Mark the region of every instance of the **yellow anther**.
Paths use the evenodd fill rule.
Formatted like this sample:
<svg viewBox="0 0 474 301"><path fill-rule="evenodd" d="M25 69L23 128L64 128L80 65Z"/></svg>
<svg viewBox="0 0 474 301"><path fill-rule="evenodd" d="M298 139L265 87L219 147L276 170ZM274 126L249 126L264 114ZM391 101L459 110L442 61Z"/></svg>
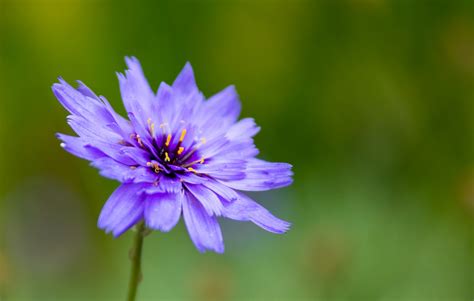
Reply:
<svg viewBox="0 0 474 301"><path fill-rule="evenodd" d="M189 166L188 170L194 173L198 173L197 172L194 168L190 167Z"/></svg>
<svg viewBox="0 0 474 301"><path fill-rule="evenodd" d="M167 139L165 143L166 146L168 147L170 143L172 135L171 137L171 134L168 134Z"/></svg>
<svg viewBox="0 0 474 301"><path fill-rule="evenodd" d="M165 152L165 161L168 162L170 161L170 156L169 158L168 152Z"/></svg>
<svg viewBox="0 0 474 301"><path fill-rule="evenodd" d="M198 163L203 164L205 160L205 159L203 156L201 159L188 163L182 166L186 168L187 167L192 166ZM185 160L183 159L185 158L181 159L181 160Z"/></svg>
<svg viewBox="0 0 474 301"><path fill-rule="evenodd" d="M148 118L147 122L149 127L150 132L152 136L153 138L155 134L154 132L154 128L155 126L151 119L152 118Z"/></svg>
<svg viewBox="0 0 474 301"><path fill-rule="evenodd" d="M183 141L185 136L187 132L186 128L185 130L184 128L181 133L181 135L179 139L179 142L182 142Z"/></svg>
<svg viewBox="0 0 474 301"><path fill-rule="evenodd" d="M177 152L178 155L182 154L184 150L184 147L179 147L179 148Z"/></svg>
<svg viewBox="0 0 474 301"><path fill-rule="evenodd" d="M204 144L207 142L206 137L205 139L204 137L200 139L201 143Z"/></svg>

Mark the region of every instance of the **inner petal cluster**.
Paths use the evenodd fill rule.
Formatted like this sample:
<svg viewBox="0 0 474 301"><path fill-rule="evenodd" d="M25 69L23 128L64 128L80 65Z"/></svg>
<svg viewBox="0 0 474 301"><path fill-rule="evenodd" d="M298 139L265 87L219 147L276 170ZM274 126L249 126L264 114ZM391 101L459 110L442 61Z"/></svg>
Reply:
<svg viewBox="0 0 474 301"><path fill-rule="evenodd" d="M191 137L192 131L188 135L188 131L185 127L179 132L172 134L167 132L167 124L160 124L160 133L155 133L155 124L148 118L148 130L150 142L149 147L146 146L141 137L137 134L133 134L132 137L135 140L139 147L147 151L150 155L150 159L145 165L150 168L156 173L160 173L171 174L189 172L197 173L196 169L194 168L196 164L205 164L205 158L199 154L198 150L202 145L206 143L206 138L201 138Z"/></svg>

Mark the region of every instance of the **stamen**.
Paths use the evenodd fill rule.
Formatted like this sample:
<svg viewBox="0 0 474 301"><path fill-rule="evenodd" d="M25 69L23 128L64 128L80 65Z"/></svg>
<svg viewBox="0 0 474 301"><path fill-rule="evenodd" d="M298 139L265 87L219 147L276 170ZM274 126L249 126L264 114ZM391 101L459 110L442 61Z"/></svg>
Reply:
<svg viewBox="0 0 474 301"><path fill-rule="evenodd" d="M179 160L182 162L186 161L189 157L191 157L192 154L197 151L197 147L195 147L182 158Z"/></svg>
<svg viewBox="0 0 474 301"><path fill-rule="evenodd" d="M181 133L181 135L179 141L180 142L182 142L183 141L185 136L187 132L186 128L185 130L184 128Z"/></svg>
<svg viewBox="0 0 474 301"><path fill-rule="evenodd" d="M172 135L171 137L171 134L168 134L167 139L165 143L166 147L168 147L170 143Z"/></svg>
<svg viewBox="0 0 474 301"><path fill-rule="evenodd" d="M198 173L194 168L190 167L189 166L188 170L194 173Z"/></svg>
<svg viewBox="0 0 474 301"><path fill-rule="evenodd" d="M177 152L178 155L181 155L183 153L184 149L184 147L179 147L178 151Z"/></svg>
<svg viewBox="0 0 474 301"><path fill-rule="evenodd" d="M150 167L153 167L155 173L159 173L160 169L159 165L158 164L158 163L147 162L146 165Z"/></svg>
<svg viewBox="0 0 474 301"><path fill-rule="evenodd" d="M180 161L183 162L193 155L198 149L200 147L207 142L205 138L201 138L200 141L202 142L194 146L195 147L182 158L181 157Z"/></svg>
<svg viewBox="0 0 474 301"><path fill-rule="evenodd" d="M203 164L205 159L203 156L201 159L188 163L182 166L185 168L193 165L194 165L198 163Z"/></svg>
<svg viewBox="0 0 474 301"><path fill-rule="evenodd" d="M170 156L169 158L168 152L165 152L165 161L168 162L170 161Z"/></svg>
<svg viewBox="0 0 474 301"><path fill-rule="evenodd" d="M165 134L165 128L167 127L168 123L162 123L161 122L160 127L162 130L163 134Z"/></svg>
<svg viewBox="0 0 474 301"><path fill-rule="evenodd" d="M141 147L144 147L144 145L141 138L138 134L135 134L135 137L138 143Z"/></svg>
<svg viewBox="0 0 474 301"><path fill-rule="evenodd" d="M155 125L152 121L151 118L148 118L147 123L148 123L150 132L152 137L156 136L155 135L155 128L154 130Z"/></svg>

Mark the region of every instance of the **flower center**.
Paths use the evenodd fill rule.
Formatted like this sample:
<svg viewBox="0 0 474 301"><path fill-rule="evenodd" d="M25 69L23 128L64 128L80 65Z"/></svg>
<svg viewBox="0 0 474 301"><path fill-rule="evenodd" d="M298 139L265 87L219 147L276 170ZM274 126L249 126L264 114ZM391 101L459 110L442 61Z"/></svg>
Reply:
<svg viewBox="0 0 474 301"><path fill-rule="evenodd" d="M165 132L166 125L163 124L159 126L163 131L163 135L157 137L155 135L154 122L153 124L149 118L148 123L148 129L150 134L153 139L151 146L146 147L142 139L139 135L135 134L135 139L141 148L146 149L153 146L153 149L150 153L152 154L151 159L147 164L155 173L166 172L167 174L172 173L189 172L198 173L195 165L200 164L204 164L206 158L199 156L198 148L207 141L202 137L199 141L193 140L190 144L188 141L188 147L182 146L188 132L187 129L182 129L178 141L173 141L173 135Z"/></svg>

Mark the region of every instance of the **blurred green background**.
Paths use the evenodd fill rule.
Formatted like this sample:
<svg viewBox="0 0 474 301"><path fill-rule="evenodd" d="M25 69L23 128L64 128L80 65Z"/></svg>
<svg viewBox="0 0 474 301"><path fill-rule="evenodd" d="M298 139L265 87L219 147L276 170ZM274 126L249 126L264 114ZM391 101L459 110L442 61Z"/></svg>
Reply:
<svg viewBox="0 0 474 301"><path fill-rule="evenodd" d="M243 104L243 117L254 116L263 129L255 139L263 159L293 163L296 182L289 188L252 195L276 215L293 222L293 228L286 236L271 235L251 224L221 221L227 249L224 255L197 253L181 223L170 234L154 233L145 240L143 279L138 300L362 300L443 301L474 300L474 1L345 0L305 1L118 1L0 0L0 300L124 300L129 272L128 250L132 242L132 232L115 240L95 227L101 207L118 183L103 178L85 162L61 150L55 132L72 133L65 122L66 112L54 98L50 87L59 75L71 82L79 78L99 94L106 96L120 113L124 112L114 71L124 71L124 55L138 56L154 89L163 81L171 83L187 60L193 64L200 89L209 97L231 83L236 85Z"/></svg>

